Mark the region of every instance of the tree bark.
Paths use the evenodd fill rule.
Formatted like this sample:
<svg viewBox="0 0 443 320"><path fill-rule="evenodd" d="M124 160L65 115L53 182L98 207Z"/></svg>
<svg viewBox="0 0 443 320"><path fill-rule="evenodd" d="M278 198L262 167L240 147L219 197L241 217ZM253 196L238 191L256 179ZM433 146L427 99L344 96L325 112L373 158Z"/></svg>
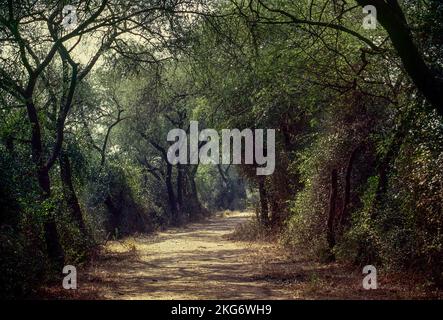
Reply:
<svg viewBox="0 0 443 320"><path fill-rule="evenodd" d="M29 120L31 124L31 137L32 159L35 167L37 179L41 194L42 203L51 197L51 186L49 174L49 168L44 165L42 141L41 131L37 111L30 95L28 96L26 106ZM64 264L64 253L60 241L56 225L53 208L49 208L44 224L44 236L47 249L48 258L55 267L58 268Z"/></svg>
<svg viewBox="0 0 443 320"><path fill-rule="evenodd" d="M419 90L436 109L439 114L443 117L443 80L440 75L433 72L426 64L422 55L415 44L411 32L401 8L396 0L382 1L384 0L356 0L361 6L374 5L377 9L377 19L387 32L395 49L401 60L405 70Z"/></svg>
<svg viewBox="0 0 443 320"><path fill-rule="evenodd" d="M202 206L199 199L198 194L197 186L195 180L195 176L197 172L198 168L198 165L194 165L196 166L190 168L187 170L186 179L189 184L189 198L187 198L190 204L191 211L190 214L190 218L193 222L197 218L201 217L202 212L203 214Z"/></svg>
<svg viewBox="0 0 443 320"><path fill-rule="evenodd" d="M44 223L44 236L47 249L48 258L51 262L55 268L59 268L63 266L65 257L63 249L60 243L59 235L57 230L56 223L54 215L54 210L51 206L47 211L47 216ZM43 168L38 171L38 180L40 188L42 191L42 201L48 200L51 195L51 191L49 173L47 169Z"/></svg>
<svg viewBox="0 0 443 320"><path fill-rule="evenodd" d="M273 193L270 198L271 219L271 224L274 226L278 225L280 221L279 213L280 211L280 207L277 200L275 195Z"/></svg>
<svg viewBox="0 0 443 320"><path fill-rule="evenodd" d="M177 199L178 211L182 213L183 214L184 207L183 198L183 184L184 180L183 173L183 167L179 164L177 164L177 178L176 182L177 186Z"/></svg>
<svg viewBox="0 0 443 320"><path fill-rule="evenodd" d="M377 211L375 207L382 202L383 197L387 191L389 182L389 172L391 168L392 164L398 156L404 141L407 135L409 125L413 120L413 116L411 110L408 110L407 112L401 120L399 126L394 135L386 153L383 158L380 159L377 166L377 172L379 180L371 213L371 218L374 219L377 217Z"/></svg>
<svg viewBox="0 0 443 320"><path fill-rule="evenodd" d="M171 212L172 224L175 225L179 225L181 221L180 220L180 213L178 209L177 200L175 196L173 183L172 180L172 173L173 169L172 165L168 162L167 152L164 147L163 147L153 140L149 139L147 136L142 133L142 136L156 149L160 152L162 158L166 165L165 183L168 195L168 199L169 207Z"/></svg>
<svg viewBox="0 0 443 320"><path fill-rule="evenodd" d="M397 0L357 0L357 3L362 7L369 5L375 6L377 10L377 20L384 28L387 32L395 50L400 58L403 66L406 72L414 83L417 88L442 117L443 115L443 78L440 70L435 72L429 68L413 39L413 37L401 7ZM262 0L258 0L259 4L271 12L277 13L291 20L284 23L299 24L303 24L328 28L338 30L349 34L368 45L372 50L377 51L379 48L370 39L365 37L359 33L340 24L335 24L330 22L306 20L298 18L289 12L284 10L271 8L265 4ZM265 23L269 23L268 19Z"/></svg>
<svg viewBox="0 0 443 320"><path fill-rule="evenodd" d="M333 169L331 173L331 185L329 201L329 208L327 226L327 240L330 253L330 259L335 261L335 257L332 251L336 243L335 234L335 223L336 213L337 191L337 170Z"/></svg>
<svg viewBox="0 0 443 320"><path fill-rule="evenodd" d="M63 189L65 198L73 219L77 224L83 236L87 236L87 232L78 200L73 184L72 179L72 172L69 157L62 149L59 156L60 172L60 177L63 185Z"/></svg>
<svg viewBox="0 0 443 320"><path fill-rule="evenodd" d="M120 210L115 204L110 194L108 194L104 202L110 214L110 217L108 222L109 228L109 232L113 235L117 236L118 230L119 225L120 227Z"/></svg>
<svg viewBox="0 0 443 320"><path fill-rule="evenodd" d="M199 210L201 210L202 204L201 206L200 200L198 196L198 194L197 185L195 181L195 177L191 175L190 180L191 192L193 196L195 199L195 201Z"/></svg>
<svg viewBox="0 0 443 320"><path fill-rule="evenodd" d="M262 225L267 226L269 225L269 218L268 199L267 192L265 184L265 178L263 177L259 177L258 185L260 200L260 206L261 212L260 217L260 221Z"/></svg>
<svg viewBox="0 0 443 320"><path fill-rule="evenodd" d="M174 191L174 189L172 181L172 165L168 163L167 164L167 168L166 172L165 181L168 197L169 209L170 207L172 222L171 220L172 225L179 225L178 216L177 203Z"/></svg>
<svg viewBox="0 0 443 320"><path fill-rule="evenodd" d="M340 215L340 226L345 227L349 225L350 221L349 211L351 192L351 180L353 167L359 152L363 150L365 146L361 145L353 150L349 158L346 170L345 178L344 195L342 211Z"/></svg>

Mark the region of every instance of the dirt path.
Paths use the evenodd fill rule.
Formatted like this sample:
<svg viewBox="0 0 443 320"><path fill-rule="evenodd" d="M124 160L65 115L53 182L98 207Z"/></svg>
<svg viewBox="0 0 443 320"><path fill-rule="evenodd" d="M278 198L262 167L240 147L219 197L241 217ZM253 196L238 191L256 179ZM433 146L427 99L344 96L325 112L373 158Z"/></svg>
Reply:
<svg viewBox="0 0 443 320"><path fill-rule="evenodd" d="M247 213L237 213L224 217L214 217L205 222L192 224L184 228L172 229L155 235L130 237L122 241L113 241L107 244L105 249L89 267L78 271L78 290L63 290L59 284L44 289L40 297L68 299L258 299L409 299L443 298L440 292L430 294L422 288L423 279L415 279L415 275L378 273L379 290L368 290L362 289L362 278L361 269L350 266L346 267L337 263L320 263L289 251L276 244L265 242L242 242L229 240L227 236L232 233L237 225L246 222L252 215Z"/></svg>
<svg viewBox="0 0 443 320"><path fill-rule="evenodd" d="M202 223L191 224L185 228L174 229L152 236L129 238L122 242L112 242L107 245L107 253L88 273L86 282L82 282L81 275L78 276L79 287L78 294L87 291L95 292L99 297L107 299L289 299L293 298L289 291L279 283L275 284L265 280L257 280L260 276L251 260L257 249L257 244L227 240L226 235L232 232L236 225L246 221L251 215L246 213L240 213L226 217L216 217Z"/></svg>

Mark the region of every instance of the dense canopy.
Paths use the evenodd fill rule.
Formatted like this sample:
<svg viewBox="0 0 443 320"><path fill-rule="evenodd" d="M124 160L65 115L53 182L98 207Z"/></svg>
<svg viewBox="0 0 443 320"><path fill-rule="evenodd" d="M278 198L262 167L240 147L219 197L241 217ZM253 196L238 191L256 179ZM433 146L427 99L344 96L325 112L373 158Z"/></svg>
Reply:
<svg viewBox="0 0 443 320"><path fill-rule="evenodd" d="M59 277L63 265L85 263L99 245L110 239L187 224L222 210L255 209L259 231L275 235L283 245L324 261L341 261L357 265L378 264L387 270L416 271L435 285L442 286L443 240L443 2L436 0L309 0L297 1L269 0L18 0L0 0L0 279L1 297L24 297L44 281ZM257 164L173 164L168 161L168 131L179 128L189 135L191 121L197 121L202 129L275 129L275 169L271 175L256 175ZM376 7L376 28L364 28L367 4ZM204 149L207 142L201 141L195 148Z"/></svg>

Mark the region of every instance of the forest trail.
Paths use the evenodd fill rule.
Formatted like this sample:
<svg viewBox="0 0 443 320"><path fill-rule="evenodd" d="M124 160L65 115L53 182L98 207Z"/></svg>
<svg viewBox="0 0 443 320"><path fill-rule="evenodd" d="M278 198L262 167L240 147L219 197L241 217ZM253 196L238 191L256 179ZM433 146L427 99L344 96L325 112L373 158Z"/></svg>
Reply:
<svg viewBox="0 0 443 320"><path fill-rule="evenodd" d="M414 275L408 276L406 282L404 273L398 276L378 274L379 290L363 290L361 269L346 267L337 263L321 263L300 255L295 255L277 244L267 241L248 242L231 240L230 236L238 225L246 222L251 219L252 213L236 213L211 217L205 221L151 235L138 235L119 241L110 241L88 267L79 269L77 275L78 290L64 290L58 285L45 289L43 296L54 297L65 299L139 299L144 300L215 299L351 299L425 299L430 297L416 285L422 283L414 280Z"/></svg>
<svg viewBox="0 0 443 320"><path fill-rule="evenodd" d="M289 299L293 298L288 289L278 283L274 283L261 279L253 260L259 244L228 240L226 236L234 231L235 226L250 219L252 213L237 213L226 217L213 217L204 222L191 224L183 228L171 229L152 236L142 236L127 238L123 242L113 241L107 244L105 254L96 265L90 268L87 281L82 284L81 274L78 275L79 293L86 290L95 292L99 298L112 299Z"/></svg>

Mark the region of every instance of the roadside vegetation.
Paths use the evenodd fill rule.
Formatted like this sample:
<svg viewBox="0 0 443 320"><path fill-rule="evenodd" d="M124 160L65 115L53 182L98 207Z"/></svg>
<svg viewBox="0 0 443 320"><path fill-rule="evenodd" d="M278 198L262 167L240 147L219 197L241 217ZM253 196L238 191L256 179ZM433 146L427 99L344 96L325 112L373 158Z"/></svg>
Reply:
<svg viewBox="0 0 443 320"><path fill-rule="evenodd" d="M443 63L443 6L441 1L373 1L183 0L75 0L78 25L66 30L61 9L70 1L0 1L0 295L7 298L26 297L44 283L60 279L63 266L86 264L103 243L135 234L149 233L198 221L220 210L254 210L256 220L238 228L237 233L244 240L256 238L279 242L292 252L300 252L321 263L340 262L358 267L370 264L395 273L418 273L425 286L433 290L443 285ZM198 121L201 128L276 129L276 169L271 176L256 176L256 165L173 165L168 162L166 136L171 129L189 130L190 121ZM378 8L378 24L375 30L362 28L362 7L370 3Z"/></svg>

